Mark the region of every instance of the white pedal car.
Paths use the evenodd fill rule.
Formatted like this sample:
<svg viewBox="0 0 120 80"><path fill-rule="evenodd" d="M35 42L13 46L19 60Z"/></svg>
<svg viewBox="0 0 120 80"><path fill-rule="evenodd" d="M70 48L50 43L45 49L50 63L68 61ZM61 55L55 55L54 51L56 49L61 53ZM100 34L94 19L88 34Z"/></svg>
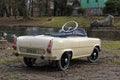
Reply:
<svg viewBox="0 0 120 80"><path fill-rule="evenodd" d="M28 66L31 67L35 63L36 59L40 58L44 60L49 60L51 62L56 62L53 64L57 64L57 65L60 70L66 70L68 67L70 63L71 59L80 58L80 57L84 57L86 56L90 62L96 62L98 59L99 53L101 49L101 40L97 38L88 38L86 33L84 29L79 29L78 27L78 23L75 21L70 21L66 23L62 26L62 28L59 33L42 35L32 36L21 36L17 38L16 46L17 48L17 52L15 54L18 56L23 56L24 63ZM76 26L74 27L67 27L66 25L70 23L75 23Z"/></svg>

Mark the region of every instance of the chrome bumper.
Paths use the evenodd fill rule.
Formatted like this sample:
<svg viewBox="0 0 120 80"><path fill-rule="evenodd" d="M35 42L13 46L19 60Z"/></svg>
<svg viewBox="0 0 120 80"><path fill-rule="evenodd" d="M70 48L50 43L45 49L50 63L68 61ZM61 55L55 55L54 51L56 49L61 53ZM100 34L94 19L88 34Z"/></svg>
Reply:
<svg viewBox="0 0 120 80"><path fill-rule="evenodd" d="M44 60L56 60L57 57L54 56L54 57L47 56L38 54L34 54L26 53L22 53L14 52L13 54L16 56L20 56L32 58L40 58Z"/></svg>

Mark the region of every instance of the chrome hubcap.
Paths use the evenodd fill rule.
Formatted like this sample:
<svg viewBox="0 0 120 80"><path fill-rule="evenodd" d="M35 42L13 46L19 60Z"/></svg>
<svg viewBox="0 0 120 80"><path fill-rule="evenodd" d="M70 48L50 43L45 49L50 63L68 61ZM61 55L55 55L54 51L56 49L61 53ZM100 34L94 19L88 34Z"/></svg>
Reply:
<svg viewBox="0 0 120 80"><path fill-rule="evenodd" d="M69 62L68 61L67 57L66 59L65 57L65 63Z"/></svg>
<svg viewBox="0 0 120 80"><path fill-rule="evenodd" d="M94 53L92 54L95 56L98 54Z"/></svg>

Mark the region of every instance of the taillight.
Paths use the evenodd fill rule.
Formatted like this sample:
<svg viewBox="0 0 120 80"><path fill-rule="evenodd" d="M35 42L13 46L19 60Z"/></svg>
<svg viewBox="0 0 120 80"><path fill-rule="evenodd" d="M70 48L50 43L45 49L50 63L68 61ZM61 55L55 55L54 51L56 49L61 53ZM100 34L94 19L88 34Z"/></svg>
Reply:
<svg viewBox="0 0 120 80"><path fill-rule="evenodd" d="M47 53L51 53L52 47L52 40L50 40L50 42L48 43L47 50L46 48Z"/></svg>
<svg viewBox="0 0 120 80"><path fill-rule="evenodd" d="M12 47L15 51L16 49L17 39L14 39L14 41L12 45Z"/></svg>

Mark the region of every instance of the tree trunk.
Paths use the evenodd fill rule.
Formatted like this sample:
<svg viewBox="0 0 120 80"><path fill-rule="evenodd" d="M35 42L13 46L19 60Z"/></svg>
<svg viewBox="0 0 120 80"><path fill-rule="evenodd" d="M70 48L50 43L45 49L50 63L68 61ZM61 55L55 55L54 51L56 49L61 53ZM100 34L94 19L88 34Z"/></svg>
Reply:
<svg viewBox="0 0 120 80"><path fill-rule="evenodd" d="M30 2L31 6L31 16L34 16L33 10L34 8L33 4L33 0L31 0L31 4Z"/></svg>
<svg viewBox="0 0 120 80"><path fill-rule="evenodd" d="M38 13L40 18L42 15L42 10L43 0L37 0L38 5L37 3L38 6L37 9L38 7Z"/></svg>
<svg viewBox="0 0 120 80"><path fill-rule="evenodd" d="M26 0L22 0L22 2L20 6L22 7L23 19L26 20L30 19L28 15L28 11L26 3Z"/></svg>
<svg viewBox="0 0 120 80"><path fill-rule="evenodd" d="M54 0L54 8L53 15L56 16L57 9L58 7L57 6L57 2Z"/></svg>
<svg viewBox="0 0 120 80"><path fill-rule="evenodd" d="M45 7L45 14L47 17L48 13L48 0L46 0Z"/></svg>

